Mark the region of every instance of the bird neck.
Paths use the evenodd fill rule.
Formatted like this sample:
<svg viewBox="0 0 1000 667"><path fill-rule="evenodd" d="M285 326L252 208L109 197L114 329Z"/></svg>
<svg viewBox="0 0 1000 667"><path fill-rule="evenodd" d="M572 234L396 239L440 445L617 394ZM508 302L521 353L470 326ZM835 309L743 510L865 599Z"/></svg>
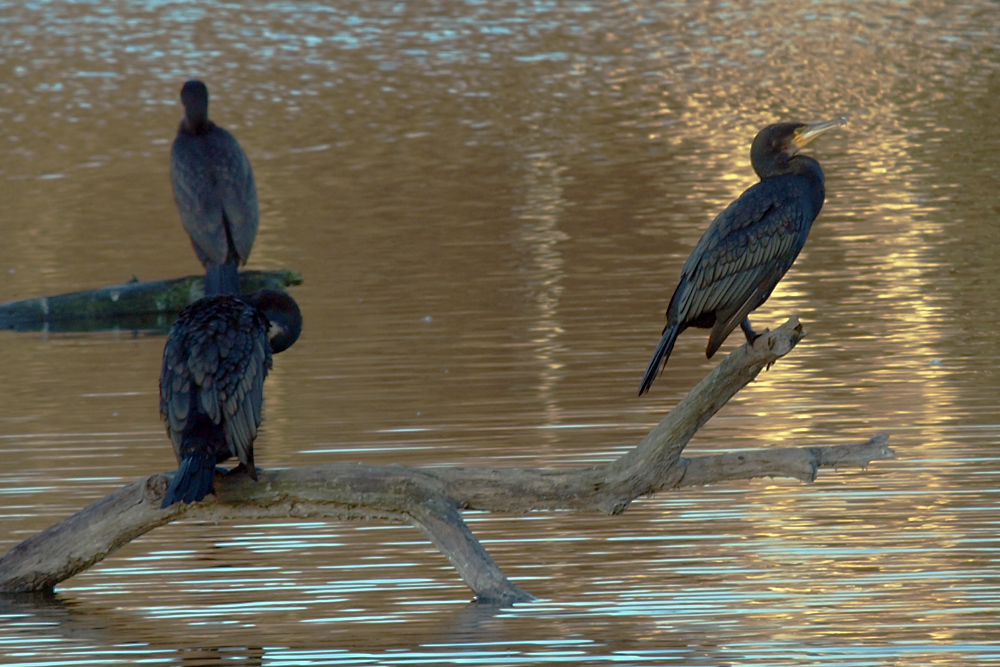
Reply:
<svg viewBox="0 0 1000 667"><path fill-rule="evenodd" d="M761 180L772 177L784 175L795 175L802 176L811 181L815 181L822 187L824 179L823 172L817 160L805 155L796 155L790 158L784 154L780 154L764 162L754 162L753 167Z"/></svg>
<svg viewBox="0 0 1000 667"><path fill-rule="evenodd" d="M760 157L751 154L751 162L754 170L761 180L771 177L794 173L798 173L797 163L803 156L794 156L790 157L786 152L783 151Z"/></svg>
<svg viewBox="0 0 1000 667"><path fill-rule="evenodd" d="M825 178L821 167L818 161L808 156L801 155L793 157L789 162L791 173L805 177L816 188L822 193L825 186Z"/></svg>
<svg viewBox="0 0 1000 667"><path fill-rule="evenodd" d="M796 177L803 180L805 187L801 190L809 201L815 216L819 213L825 198L825 181L823 172L817 160L805 155L797 155L789 158L783 155L764 162L754 163L754 169L763 181L769 178L784 176Z"/></svg>
<svg viewBox="0 0 1000 667"><path fill-rule="evenodd" d="M195 136L206 134L211 129L212 124L207 118L207 116L199 115L186 115L181 122L181 130L187 134Z"/></svg>
<svg viewBox="0 0 1000 667"><path fill-rule="evenodd" d="M790 167L788 173L804 178L809 184L808 191L814 211L818 214L823 204L825 197L825 178L819 162L809 156L796 156L787 162Z"/></svg>

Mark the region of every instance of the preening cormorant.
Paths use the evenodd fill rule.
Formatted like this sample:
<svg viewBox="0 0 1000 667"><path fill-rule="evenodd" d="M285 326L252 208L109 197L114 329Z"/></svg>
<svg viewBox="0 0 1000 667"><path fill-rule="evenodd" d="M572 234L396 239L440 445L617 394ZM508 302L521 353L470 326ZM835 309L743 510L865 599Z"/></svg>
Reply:
<svg viewBox="0 0 1000 667"><path fill-rule="evenodd" d="M296 341L301 331L302 317L296 302L286 293L275 290L260 290L244 297L220 295L203 298L186 307L171 328L165 345L160 381L160 411L179 463L178 469L160 507L182 501L188 503L202 500L213 488L216 464L235 456L252 479L257 479L252 446L261 420L264 380L272 365L272 355L287 349Z"/></svg>
<svg viewBox="0 0 1000 667"><path fill-rule="evenodd" d="M246 263L258 229L259 217L256 189L251 165L236 139L228 132L210 121L208 117L208 93L206 85L196 79L185 83L181 91L185 114L178 129L171 153L171 179L174 196L184 227L190 237L196 253L206 270L205 294L239 294L238 266Z"/></svg>
<svg viewBox="0 0 1000 667"><path fill-rule="evenodd" d="M666 312L667 323L640 385L639 396L648 391L659 370L665 365L678 335L688 327L711 328L706 354L710 359L738 324L751 343L758 335L751 327L748 315L765 301L792 264L804 245L812 223L823 205L825 194L823 171L815 159L797 153L801 148L824 132L844 124L845 117L812 124L782 123L767 126L756 135L751 148L751 163L761 181L747 190L714 219L683 266L680 278Z"/></svg>

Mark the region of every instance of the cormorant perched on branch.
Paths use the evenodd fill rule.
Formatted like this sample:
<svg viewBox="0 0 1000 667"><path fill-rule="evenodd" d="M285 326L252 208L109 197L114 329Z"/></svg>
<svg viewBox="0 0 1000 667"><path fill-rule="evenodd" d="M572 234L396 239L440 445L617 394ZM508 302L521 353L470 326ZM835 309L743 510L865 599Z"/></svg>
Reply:
<svg viewBox="0 0 1000 667"><path fill-rule="evenodd" d="M257 479L253 453L253 442L260 424L264 380L272 366L272 355L287 349L296 341L301 331L302 317L296 302L284 292L264 289L241 298L223 295L202 298L185 308L169 332L165 346L160 381L160 410L180 466L160 507L182 501L188 503L202 500L213 488L216 464L235 456L252 479Z"/></svg>
<svg viewBox="0 0 1000 667"><path fill-rule="evenodd" d="M239 294L238 266L246 263L257 232L259 221L258 203L253 172L249 161L237 141L231 134L208 120L208 92L204 82L193 80L185 83L180 94L186 113L180 124L171 152L171 180L175 199L184 227L189 235L197 255L206 269L205 294Z"/></svg>
<svg viewBox="0 0 1000 667"><path fill-rule="evenodd" d="M759 335L752 330L748 315L765 301L792 264L804 245L812 223L823 205L825 195L823 171L815 158L797 154L801 148L824 132L846 123L845 117L813 124L783 123L767 126L756 135L751 148L751 164L762 181L747 190L714 219L683 266L680 279L666 311L667 324L640 385L639 396L648 391L659 370L665 365L678 335L688 327L711 328L706 354L710 359L734 328L739 325L750 343Z"/></svg>

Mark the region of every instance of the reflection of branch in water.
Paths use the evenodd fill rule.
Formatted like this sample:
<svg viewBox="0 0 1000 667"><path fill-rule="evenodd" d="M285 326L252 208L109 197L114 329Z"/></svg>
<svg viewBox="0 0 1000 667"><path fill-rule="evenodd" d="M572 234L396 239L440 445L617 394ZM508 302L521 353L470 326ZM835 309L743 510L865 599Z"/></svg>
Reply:
<svg viewBox="0 0 1000 667"><path fill-rule="evenodd" d="M77 602L67 602L52 592L0 595L0 631L5 638L24 637L36 647L35 660L47 655L94 654L93 647L101 647L102 664L117 664L119 659L136 660L136 656L146 652L159 660L172 660L171 664L198 666L207 665L235 664L256 667L264 664L265 648L258 646L232 645L195 645L198 640L191 636L171 636L161 623L153 625L143 618L118 609ZM121 649L123 655L115 655L115 649ZM48 654L39 647L47 647Z"/></svg>
<svg viewBox="0 0 1000 667"><path fill-rule="evenodd" d="M425 622L407 625L405 632L378 632L363 621L345 624L332 633L326 625L296 624L302 631L289 635L283 618L275 625L210 625L203 630L191 628L192 617L164 619L156 612L144 614L87 600L65 602L57 595L0 596L0 632L6 640L18 639L18 646L30 646L34 662L22 664L68 664L69 656L100 655L100 664L131 664L145 660L194 667L234 665L253 667L270 664L373 664L383 657L386 664L435 664L482 663L492 657L500 665L533 660L540 642L549 641L551 624L560 624L574 615L573 603L553 602L513 607L472 603L457 608L433 603L419 609ZM628 614L601 618L604 636L614 636L617 653L648 648L648 640L661 629L655 618L644 619ZM704 627L695 623L685 628L672 623L668 633L658 632L657 648L680 651L703 644ZM580 661L604 646L590 637L566 638L562 647L578 649ZM638 623L644 634L628 639ZM255 637L267 648L246 644Z"/></svg>
<svg viewBox="0 0 1000 667"><path fill-rule="evenodd" d="M532 342L540 367L538 391L549 424L559 422L560 413L552 393L563 365L556 360L557 339L563 332L558 315L558 307L563 288L560 282L563 276L564 260L556 245L569 237L557 227L565 206L563 195L562 174L566 168L557 165L548 153L535 153L527 156L529 169L526 175L527 190L522 218L525 222L520 229L520 238L529 250L533 266L529 271L533 298L537 311L537 318L530 330L534 335Z"/></svg>

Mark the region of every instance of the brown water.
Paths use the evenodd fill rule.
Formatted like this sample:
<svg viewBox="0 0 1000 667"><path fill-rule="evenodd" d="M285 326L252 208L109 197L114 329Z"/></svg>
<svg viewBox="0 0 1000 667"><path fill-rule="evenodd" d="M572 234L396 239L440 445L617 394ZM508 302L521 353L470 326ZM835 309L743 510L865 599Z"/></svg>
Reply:
<svg viewBox="0 0 1000 667"><path fill-rule="evenodd" d="M269 377L258 463L269 468L352 460L374 463L570 466L608 459L630 447L717 362L704 360L705 332L685 333L649 397L634 397L680 266L711 217L754 180L746 155L755 130L776 119L852 118L812 148L827 172L828 200L802 256L754 321L767 327L797 312L811 333L795 351L743 392L697 436L689 454L780 445L840 444L886 430L899 457L866 470L823 471L814 485L779 479L726 484L643 499L619 518L549 512L525 516L471 515L467 519L510 578L543 600L503 611L479 609L450 566L416 530L403 526L295 522L229 526L182 523L155 530L61 587L50 603L0 601L0 663L7 665L163 664L204 665L622 664L629 665L1000 665L1000 456L998 345L1000 257L1000 6L993 2L559 2L446 0L240 3L118 2L0 2L0 301L194 273L200 268L178 221L168 182L168 151L181 112L176 92L191 75L209 82L215 119L238 136L255 166L264 219L249 266L300 269L306 282L292 291L306 315L306 332ZM126 332L84 335L0 332L0 552L126 483L175 464L157 415L157 378L163 338Z"/></svg>

